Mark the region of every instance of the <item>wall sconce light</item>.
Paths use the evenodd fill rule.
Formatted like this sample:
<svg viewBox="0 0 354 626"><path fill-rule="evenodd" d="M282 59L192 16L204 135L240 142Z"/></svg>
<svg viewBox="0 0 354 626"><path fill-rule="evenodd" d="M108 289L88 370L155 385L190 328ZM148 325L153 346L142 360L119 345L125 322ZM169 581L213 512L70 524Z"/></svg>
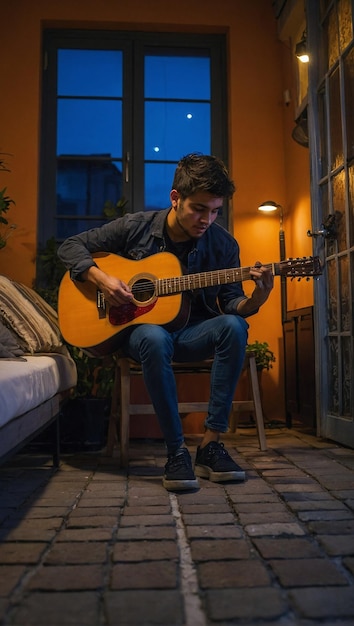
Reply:
<svg viewBox="0 0 354 626"><path fill-rule="evenodd" d="M308 63L309 61L309 57L307 45L307 40L306 33L304 30L301 40L296 44L295 49L295 53L297 58L303 63Z"/></svg>
<svg viewBox="0 0 354 626"><path fill-rule="evenodd" d="M286 258L285 235L283 227L283 207L279 204L271 200L269 200L264 202L258 206L258 210L267 214L270 214L276 211L279 211L279 218L280 222L279 229L279 245L280 261L284 261ZM281 282L281 310L282 320L283 324L286 320L287 314L287 291L286 276L282 274L280 278Z"/></svg>

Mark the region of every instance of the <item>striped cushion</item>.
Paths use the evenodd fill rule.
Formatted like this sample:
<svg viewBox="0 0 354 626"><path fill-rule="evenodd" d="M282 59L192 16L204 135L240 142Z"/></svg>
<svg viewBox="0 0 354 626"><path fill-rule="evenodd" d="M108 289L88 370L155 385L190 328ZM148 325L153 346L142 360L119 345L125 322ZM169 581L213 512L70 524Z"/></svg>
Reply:
<svg viewBox="0 0 354 626"><path fill-rule="evenodd" d="M51 352L56 351L63 345L56 312L33 290L24 285L11 280L4 276L0 276L0 317L6 326L13 330L19 338L19 343L24 350L32 354L40 352Z"/></svg>

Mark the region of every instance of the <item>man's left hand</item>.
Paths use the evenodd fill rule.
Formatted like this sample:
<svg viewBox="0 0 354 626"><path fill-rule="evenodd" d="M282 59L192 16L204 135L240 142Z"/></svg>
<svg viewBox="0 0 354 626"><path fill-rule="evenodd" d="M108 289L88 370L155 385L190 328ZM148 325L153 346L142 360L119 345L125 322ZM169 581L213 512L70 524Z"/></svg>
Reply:
<svg viewBox="0 0 354 626"><path fill-rule="evenodd" d="M274 283L274 277L271 268L263 266L258 260L250 270L250 274L258 288L265 291L269 294L269 292L273 289Z"/></svg>

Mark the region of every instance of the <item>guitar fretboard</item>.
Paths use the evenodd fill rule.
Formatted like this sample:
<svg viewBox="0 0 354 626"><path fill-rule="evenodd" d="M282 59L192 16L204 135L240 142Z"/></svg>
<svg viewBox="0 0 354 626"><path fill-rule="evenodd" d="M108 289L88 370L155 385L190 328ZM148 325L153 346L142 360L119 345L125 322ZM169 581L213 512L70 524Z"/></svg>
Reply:
<svg viewBox="0 0 354 626"><path fill-rule="evenodd" d="M175 294L190 290L194 290L212 286L244 281L252 278L250 272L253 267L245 267L241 268L235 268L216 270L194 274L188 274L177 277L173 277L161 279L157 279L155 285L155 293L159 296ZM273 263L264 266L271 268L275 276L279 271L278 264Z"/></svg>

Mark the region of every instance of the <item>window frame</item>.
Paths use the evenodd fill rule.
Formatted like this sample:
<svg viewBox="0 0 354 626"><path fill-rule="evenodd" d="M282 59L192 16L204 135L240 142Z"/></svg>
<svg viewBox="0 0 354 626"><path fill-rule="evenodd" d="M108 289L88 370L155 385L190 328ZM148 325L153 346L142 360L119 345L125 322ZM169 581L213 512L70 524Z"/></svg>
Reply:
<svg viewBox="0 0 354 626"><path fill-rule="evenodd" d="M56 144L57 56L57 50L61 48L113 50L118 49L123 51L123 129L122 133L123 157L129 154L129 182L126 183L123 176L123 195L127 202L128 211L132 212L142 210L144 206L144 142L138 139L144 136L144 56L150 48L159 48L162 55L165 49L208 49L210 53L211 121L211 153L220 157L227 164L228 159L226 38L224 34L168 32L121 31L66 29L44 29L42 42L43 54L42 103L40 157L39 204L38 223L38 246L43 247L48 239L56 235L56 175L57 167ZM218 220L228 229L228 203L225 202L224 211Z"/></svg>

